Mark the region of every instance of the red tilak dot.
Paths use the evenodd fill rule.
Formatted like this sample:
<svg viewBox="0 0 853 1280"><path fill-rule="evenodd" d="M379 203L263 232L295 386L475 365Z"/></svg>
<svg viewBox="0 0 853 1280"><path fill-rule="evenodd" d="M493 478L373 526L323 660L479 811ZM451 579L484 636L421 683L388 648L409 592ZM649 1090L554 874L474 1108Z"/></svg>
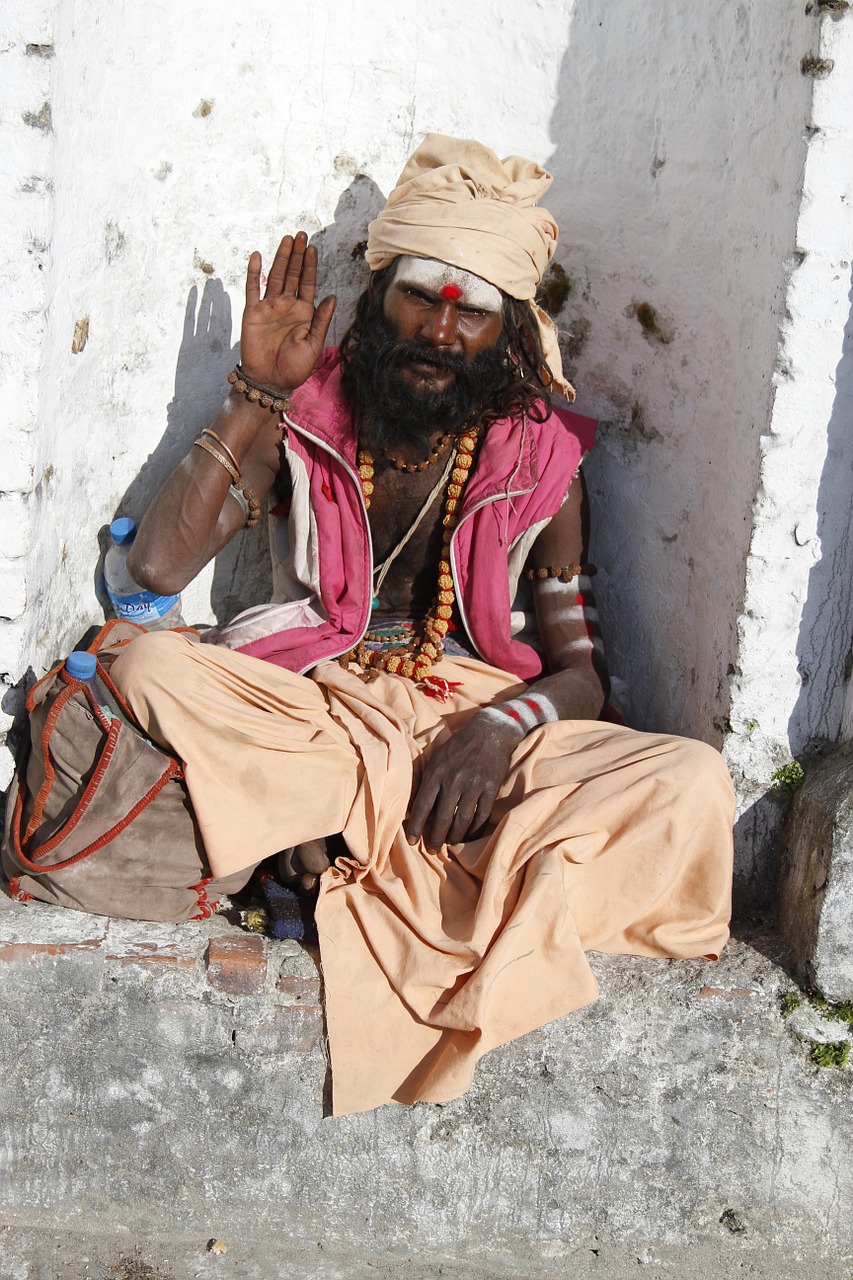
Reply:
<svg viewBox="0 0 853 1280"><path fill-rule="evenodd" d="M455 284L449 283L441 288L440 293L443 298L453 301L458 301L462 296L462 290Z"/></svg>

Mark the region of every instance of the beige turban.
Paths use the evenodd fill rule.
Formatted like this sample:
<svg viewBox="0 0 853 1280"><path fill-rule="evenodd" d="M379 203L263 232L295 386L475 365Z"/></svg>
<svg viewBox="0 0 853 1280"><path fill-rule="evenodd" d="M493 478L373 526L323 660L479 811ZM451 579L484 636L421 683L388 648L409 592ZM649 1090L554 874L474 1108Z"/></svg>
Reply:
<svg viewBox="0 0 853 1280"><path fill-rule="evenodd" d="M536 317L553 389L573 400L575 392L563 376L556 330L551 320L532 300L557 243L558 227L551 214L535 203L550 187L553 177L534 162L513 155L501 161L493 151L479 143L431 133L410 157L382 212L369 224L366 260L372 271L384 268L400 255L437 259L480 276L514 298L529 301Z"/></svg>

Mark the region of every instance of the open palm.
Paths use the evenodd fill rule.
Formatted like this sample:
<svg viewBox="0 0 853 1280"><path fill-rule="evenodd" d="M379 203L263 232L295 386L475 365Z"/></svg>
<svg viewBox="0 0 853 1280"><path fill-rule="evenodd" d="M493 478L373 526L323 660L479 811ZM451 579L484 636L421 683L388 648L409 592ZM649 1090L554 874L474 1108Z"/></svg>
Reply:
<svg viewBox="0 0 853 1280"><path fill-rule="evenodd" d="M261 256L256 250L250 255L246 283L246 305L243 317L241 341L241 363L248 376L262 385L283 395L301 385L310 374L322 350L335 308L335 296L326 297L315 309L317 250L309 245L304 231L295 236L285 235L277 250L262 299L260 292Z"/></svg>

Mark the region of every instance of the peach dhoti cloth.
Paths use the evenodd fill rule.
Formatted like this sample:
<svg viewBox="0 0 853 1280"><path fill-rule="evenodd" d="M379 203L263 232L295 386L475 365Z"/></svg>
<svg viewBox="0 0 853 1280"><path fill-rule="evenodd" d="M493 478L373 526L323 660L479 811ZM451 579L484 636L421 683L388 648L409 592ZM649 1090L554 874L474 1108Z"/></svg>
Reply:
<svg viewBox="0 0 853 1280"><path fill-rule="evenodd" d="M435 745L485 704L521 692L518 679L474 659L444 658L435 672L462 685L446 704L425 696L412 682L384 673L368 685L333 661L320 664L308 679L274 665L170 631L141 636L118 657L111 672L146 731L185 761L186 780L214 875L226 875L304 840L342 831L349 854L323 875L317 907L335 1114L366 1110L388 1101L447 1101L466 1091L479 1057L494 1047L595 1000L599 991L584 950L680 958L718 955L729 933L734 798L720 754L703 743L590 721L563 721L533 730L518 746L484 836L434 853L408 843L401 827L424 760Z"/></svg>

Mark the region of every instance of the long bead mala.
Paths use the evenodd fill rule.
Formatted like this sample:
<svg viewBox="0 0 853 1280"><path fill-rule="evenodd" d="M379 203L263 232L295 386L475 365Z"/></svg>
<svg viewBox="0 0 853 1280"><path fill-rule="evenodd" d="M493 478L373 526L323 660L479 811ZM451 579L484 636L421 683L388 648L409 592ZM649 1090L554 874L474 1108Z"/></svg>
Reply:
<svg viewBox="0 0 853 1280"><path fill-rule="evenodd" d="M462 492L469 477L480 432L479 427L471 427L456 442L456 454L450 475L444 502L442 546L438 567L437 595L423 621L419 640L414 637L401 647L386 649L368 649L366 641L386 641L392 637L368 631L359 645L341 658L342 666L356 661L363 669L363 678L370 678L368 673L382 670L408 678L418 683L437 679L429 675L432 666L441 658L444 638L451 624L455 594L449 555L450 542L458 519ZM370 452L362 447L358 454L358 469L366 505L369 510L373 490L374 462Z"/></svg>

